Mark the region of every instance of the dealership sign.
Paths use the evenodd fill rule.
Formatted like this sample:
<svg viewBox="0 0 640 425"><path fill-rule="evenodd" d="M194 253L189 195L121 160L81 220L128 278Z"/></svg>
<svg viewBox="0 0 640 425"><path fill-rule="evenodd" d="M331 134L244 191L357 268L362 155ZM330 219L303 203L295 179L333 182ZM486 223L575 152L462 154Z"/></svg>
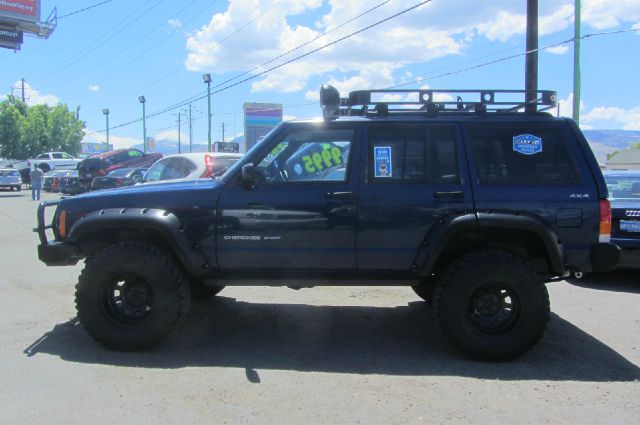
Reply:
<svg viewBox="0 0 640 425"><path fill-rule="evenodd" d="M4 21L7 17L10 21L19 20L33 22L40 22L40 0L0 0L0 22Z"/></svg>
<svg viewBox="0 0 640 425"><path fill-rule="evenodd" d="M0 41L9 43L20 44L23 42L23 33L15 29L6 29L0 28Z"/></svg>

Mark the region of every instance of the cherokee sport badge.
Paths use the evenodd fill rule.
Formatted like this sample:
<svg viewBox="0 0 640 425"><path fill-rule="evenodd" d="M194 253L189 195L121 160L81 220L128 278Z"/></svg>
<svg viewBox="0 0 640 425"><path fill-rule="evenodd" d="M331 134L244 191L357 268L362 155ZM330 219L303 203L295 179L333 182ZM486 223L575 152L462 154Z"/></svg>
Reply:
<svg viewBox="0 0 640 425"><path fill-rule="evenodd" d="M540 153L543 149L542 142L542 138L529 134L521 134L523 135L513 136L513 151L526 155L532 155Z"/></svg>

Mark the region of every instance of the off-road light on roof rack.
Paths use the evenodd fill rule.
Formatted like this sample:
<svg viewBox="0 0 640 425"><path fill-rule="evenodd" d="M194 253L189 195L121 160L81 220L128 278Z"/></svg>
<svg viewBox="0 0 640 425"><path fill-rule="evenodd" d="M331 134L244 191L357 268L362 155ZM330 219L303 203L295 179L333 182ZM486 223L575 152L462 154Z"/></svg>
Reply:
<svg viewBox="0 0 640 425"><path fill-rule="evenodd" d="M364 90L351 92L347 99L339 99L339 95L336 89L329 85L323 85L319 94L325 120L337 118L338 116L403 114L420 112L429 114L442 113L524 113L527 103L526 98L527 90L501 90L467 89L458 90L438 89ZM556 91L536 90L535 99L529 103L536 106L534 113L548 110L557 107L557 95Z"/></svg>

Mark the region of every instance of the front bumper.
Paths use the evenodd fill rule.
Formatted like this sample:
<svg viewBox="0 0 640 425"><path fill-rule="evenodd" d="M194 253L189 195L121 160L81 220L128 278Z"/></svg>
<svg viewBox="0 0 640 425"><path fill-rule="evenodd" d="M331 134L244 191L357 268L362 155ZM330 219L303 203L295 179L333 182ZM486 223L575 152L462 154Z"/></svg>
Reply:
<svg viewBox="0 0 640 425"><path fill-rule="evenodd" d="M59 205L60 200L54 200L52 201L44 201L39 204L37 211L37 227L32 230L38 234L41 243L38 246L38 258L43 262L49 266L60 266L75 265L81 257L75 245L69 242L48 241L46 233L46 230L55 228L53 224L45 224L45 211L47 207Z"/></svg>

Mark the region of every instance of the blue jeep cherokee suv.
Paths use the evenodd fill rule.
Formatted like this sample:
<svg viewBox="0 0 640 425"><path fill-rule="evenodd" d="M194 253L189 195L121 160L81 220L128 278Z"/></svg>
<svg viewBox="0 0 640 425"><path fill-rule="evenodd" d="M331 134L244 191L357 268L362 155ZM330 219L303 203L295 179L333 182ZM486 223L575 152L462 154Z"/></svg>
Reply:
<svg viewBox="0 0 640 425"><path fill-rule="evenodd" d="M511 359L529 350L542 336L551 311L545 283L563 278L572 273L614 269L619 260L619 249L610 243L611 215L605 182L587 142L573 120L553 117L541 110L555 106L555 92L539 91L533 112L521 112L525 105L511 99L525 96L523 91L371 91L352 92L345 100L329 85L320 90L324 120L286 122L276 128L221 177L205 180L146 185L88 194L41 204L38 211L39 258L48 265L70 265L86 259L76 290L77 315L88 332L107 347L123 350L146 349L160 342L183 320L190 305L190 291L217 293L226 285L284 285L297 288L319 285L411 285L419 296L434 304L434 313L442 329L454 345L473 358L488 360ZM45 208L56 205L51 221L45 221Z"/></svg>

